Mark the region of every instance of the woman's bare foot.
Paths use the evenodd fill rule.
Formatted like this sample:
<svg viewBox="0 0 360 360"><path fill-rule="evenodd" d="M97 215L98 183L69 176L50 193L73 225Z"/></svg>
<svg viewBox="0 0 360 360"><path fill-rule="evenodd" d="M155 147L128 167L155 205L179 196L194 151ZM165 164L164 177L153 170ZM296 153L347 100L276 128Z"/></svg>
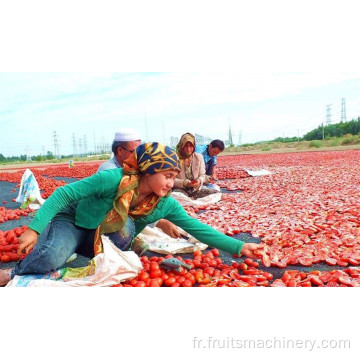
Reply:
<svg viewBox="0 0 360 360"><path fill-rule="evenodd" d="M12 269L11 268L9 269L0 269L0 286L5 286L11 279L11 273Z"/></svg>

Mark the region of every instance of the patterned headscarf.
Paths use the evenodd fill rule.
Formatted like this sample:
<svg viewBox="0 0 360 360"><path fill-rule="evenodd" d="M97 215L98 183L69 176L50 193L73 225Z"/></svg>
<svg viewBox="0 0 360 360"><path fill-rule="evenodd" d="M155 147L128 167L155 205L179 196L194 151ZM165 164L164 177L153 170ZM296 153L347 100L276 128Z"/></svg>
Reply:
<svg viewBox="0 0 360 360"><path fill-rule="evenodd" d="M175 170L180 171L180 167L179 160L177 155L170 147L163 145L159 143L154 142L152 143L146 143L141 145L137 147L135 151L124 163L124 172L128 174L154 174L162 171L169 170Z"/></svg>
<svg viewBox="0 0 360 360"><path fill-rule="evenodd" d="M195 136L192 134L190 133L186 133L182 135L179 142L176 147L176 152L180 160L191 157L192 155L193 154L188 155L183 153L183 149L186 143L189 142L196 146Z"/></svg>
<svg viewBox="0 0 360 360"><path fill-rule="evenodd" d="M131 203L135 202L139 195L138 189L140 177L145 174L154 174L162 171L171 170L180 171L180 165L179 160L176 154L170 147L155 142L153 143L147 143L140 145L124 163L123 170L124 174L120 182L117 195L113 203L114 207L106 216L104 220L97 229L95 236L94 249L95 255L102 252L101 234L115 232L119 230L123 227L128 216L142 216L150 214L160 199L158 195L154 194L147 197L140 203L130 210ZM166 196L170 196L170 190Z"/></svg>

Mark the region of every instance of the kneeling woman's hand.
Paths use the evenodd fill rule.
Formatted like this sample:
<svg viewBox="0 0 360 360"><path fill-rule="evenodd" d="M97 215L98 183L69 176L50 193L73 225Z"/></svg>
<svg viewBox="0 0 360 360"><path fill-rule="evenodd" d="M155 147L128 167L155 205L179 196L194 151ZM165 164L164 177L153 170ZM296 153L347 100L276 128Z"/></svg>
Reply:
<svg viewBox="0 0 360 360"><path fill-rule="evenodd" d="M190 187L196 189L200 187L201 185L201 181L199 180L195 180L191 181L188 185L188 187Z"/></svg>
<svg viewBox="0 0 360 360"><path fill-rule="evenodd" d="M36 244L37 243L38 235L35 231L29 228L27 231L22 234L19 238L19 246L17 251L18 255L22 254L23 253L27 254Z"/></svg>
<svg viewBox="0 0 360 360"><path fill-rule="evenodd" d="M257 258L260 256L256 254L255 255L254 251L263 249L264 248L264 244L245 243L242 248L241 253L241 255L243 255L250 258Z"/></svg>

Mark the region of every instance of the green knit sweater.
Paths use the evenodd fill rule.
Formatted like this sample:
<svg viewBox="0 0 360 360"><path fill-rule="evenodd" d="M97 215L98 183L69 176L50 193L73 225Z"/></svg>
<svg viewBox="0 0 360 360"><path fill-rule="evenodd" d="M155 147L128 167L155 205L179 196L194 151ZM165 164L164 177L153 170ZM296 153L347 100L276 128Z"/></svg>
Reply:
<svg viewBox="0 0 360 360"><path fill-rule="evenodd" d="M96 229L104 219L106 215L113 207L113 202L116 196L119 184L123 175L122 168L102 171L82 180L66 185L55 190L53 194L48 198L38 211L35 217L28 227L40 234L55 215L70 204L78 202L75 219L66 219L73 222L78 226L88 229ZM244 243L238 240L227 236L217 231L211 227L189 216L177 200L171 197L165 197L160 199L157 205L149 215L134 218L135 228L135 236L143 230L145 226L161 219L167 219L181 228L202 242L211 246L231 253L240 255L241 249Z"/></svg>

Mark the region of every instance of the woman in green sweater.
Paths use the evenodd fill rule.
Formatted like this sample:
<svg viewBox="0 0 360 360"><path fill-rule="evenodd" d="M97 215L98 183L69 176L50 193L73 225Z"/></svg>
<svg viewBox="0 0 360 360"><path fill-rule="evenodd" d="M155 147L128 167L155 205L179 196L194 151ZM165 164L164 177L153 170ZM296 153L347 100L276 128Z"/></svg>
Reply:
<svg viewBox="0 0 360 360"><path fill-rule="evenodd" d="M101 234L107 234L121 250L129 250L134 237L142 231L146 225L163 218L167 219L180 227L204 243L233 254L255 257L254 251L263 245L248 244L225 235L189 216L178 202L170 196L174 181L180 170L179 160L173 149L158 143L141 144L124 164L124 168L106 170L77 182L58 188L44 203L29 226L28 230L19 238L19 253L30 253L13 268L0 271L0 285L5 285L14 275L43 274L60 269L74 252L90 256L94 256L102 251Z"/></svg>

